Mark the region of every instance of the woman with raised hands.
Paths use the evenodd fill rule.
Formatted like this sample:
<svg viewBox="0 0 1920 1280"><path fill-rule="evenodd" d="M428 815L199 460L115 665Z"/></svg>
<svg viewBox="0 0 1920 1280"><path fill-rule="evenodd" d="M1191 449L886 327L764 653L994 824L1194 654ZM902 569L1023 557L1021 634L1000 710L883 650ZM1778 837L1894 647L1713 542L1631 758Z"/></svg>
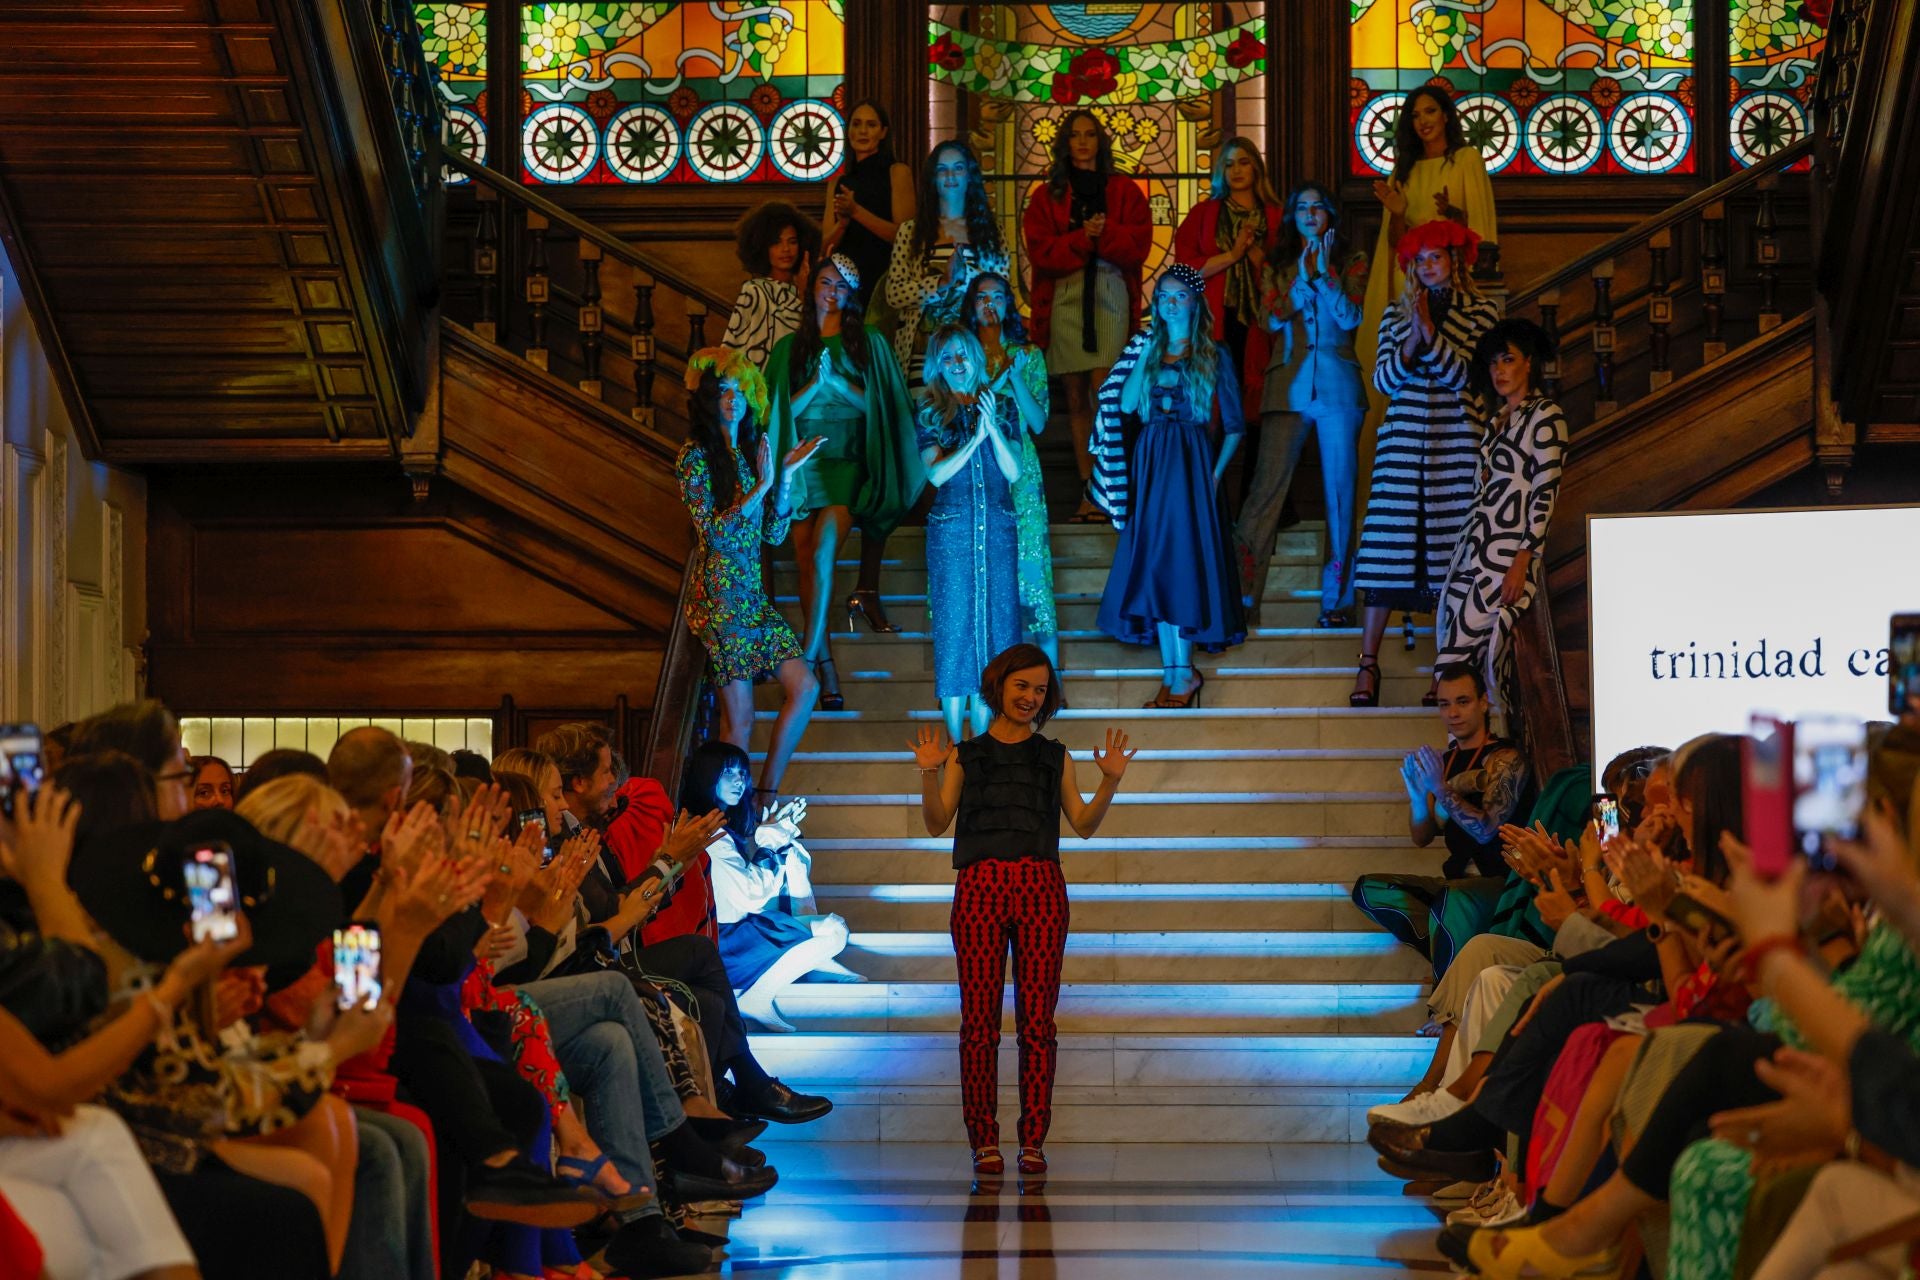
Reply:
<svg viewBox="0 0 1920 1280"><path fill-rule="evenodd" d="M1101 778L1091 801L1081 795L1071 755L1062 743L1039 733L1061 704L1057 676L1047 656L1034 645L1019 644L997 655L981 675L982 695L995 714L988 731L955 745L929 725L910 743L922 780L921 812L928 835L939 838L958 819L952 857L957 874L950 922L961 991L960 1055L963 1109L975 1175L989 1179L1004 1174L997 1118L997 1054L1008 951L1012 951L1020 1058L1019 1172L1027 1179L1043 1179L1057 1049L1054 1017L1070 914L1059 854L1061 817L1082 840L1096 834L1134 754L1124 731L1110 729L1092 757Z"/></svg>

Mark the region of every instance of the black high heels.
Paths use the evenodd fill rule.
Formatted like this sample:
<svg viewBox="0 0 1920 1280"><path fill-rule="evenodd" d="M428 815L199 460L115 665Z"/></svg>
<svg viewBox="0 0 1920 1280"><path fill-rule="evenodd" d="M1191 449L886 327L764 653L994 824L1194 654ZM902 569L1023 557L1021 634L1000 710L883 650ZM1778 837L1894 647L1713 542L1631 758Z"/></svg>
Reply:
<svg viewBox="0 0 1920 1280"><path fill-rule="evenodd" d="M871 631L877 634L898 633L902 628L890 621L884 610L879 590L871 588L858 588L847 596L846 603L850 633L855 631L855 618L863 618Z"/></svg>
<svg viewBox="0 0 1920 1280"><path fill-rule="evenodd" d="M812 667L819 686L819 709L826 711L837 712L845 709L845 699L841 691L834 661L830 656L813 662Z"/></svg>

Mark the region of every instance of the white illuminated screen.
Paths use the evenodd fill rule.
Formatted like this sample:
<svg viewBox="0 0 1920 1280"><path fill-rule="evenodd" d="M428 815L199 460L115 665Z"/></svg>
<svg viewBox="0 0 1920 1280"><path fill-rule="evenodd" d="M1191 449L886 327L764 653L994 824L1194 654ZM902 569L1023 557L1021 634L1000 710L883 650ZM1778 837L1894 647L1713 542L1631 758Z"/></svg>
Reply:
<svg viewBox="0 0 1920 1280"><path fill-rule="evenodd" d="M1888 720L1887 652L1891 614L1920 612L1920 506L1773 512L1732 512L1590 517L1588 528L1591 682L1595 771L1621 752L1642 745L1676 746L1704 732L1745 732L1754 713L1793 717L1817 711Z"/></svg>

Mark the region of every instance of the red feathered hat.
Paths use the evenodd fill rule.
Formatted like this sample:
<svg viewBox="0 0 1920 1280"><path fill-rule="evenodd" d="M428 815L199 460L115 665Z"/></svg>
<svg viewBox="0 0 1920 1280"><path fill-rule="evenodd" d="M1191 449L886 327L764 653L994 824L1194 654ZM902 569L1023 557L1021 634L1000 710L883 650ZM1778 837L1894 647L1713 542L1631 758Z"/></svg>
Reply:
<svg viewBox="0 0 1920 1280"><path fill-rule="evenodd" d="M1406 269L1421 251L1430 248L1459 249L1464 265L1471 266L1475 263L1481 237L1465 225L1448 218L1436 218L1411 229L1402 236L1396 246L1396 255L1399 267Z"/></svg>

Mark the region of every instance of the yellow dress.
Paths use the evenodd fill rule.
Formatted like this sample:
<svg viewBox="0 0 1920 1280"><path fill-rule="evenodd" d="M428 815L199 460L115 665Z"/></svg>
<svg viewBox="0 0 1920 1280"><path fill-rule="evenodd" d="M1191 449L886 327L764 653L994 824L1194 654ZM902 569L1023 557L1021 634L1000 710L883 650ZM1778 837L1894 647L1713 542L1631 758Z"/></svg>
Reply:
<svg viewBox="0 0 1920 1280"><path fill-rule="evenodd" d="M1478 149L1468 146L1455 151L1450 157L1422 159L1416 163L1404 186L1407 195L1406 226L1410 229L1440 216L1433 197L1446 188L1449 204L1465 212L1467 225L1486 242L1499 242L1491 182ZM1404 289L1405 273L1398 268L1390 235L1392 218L1381 208L1382 221L1369 273L1362 323L1355 343L1369 397L1370 409L1358 443L1356 520L1363 515L1370 486L1376 434L1386 409L1386 398L1371 385L1379 330L1388 304Z"/></svg>

